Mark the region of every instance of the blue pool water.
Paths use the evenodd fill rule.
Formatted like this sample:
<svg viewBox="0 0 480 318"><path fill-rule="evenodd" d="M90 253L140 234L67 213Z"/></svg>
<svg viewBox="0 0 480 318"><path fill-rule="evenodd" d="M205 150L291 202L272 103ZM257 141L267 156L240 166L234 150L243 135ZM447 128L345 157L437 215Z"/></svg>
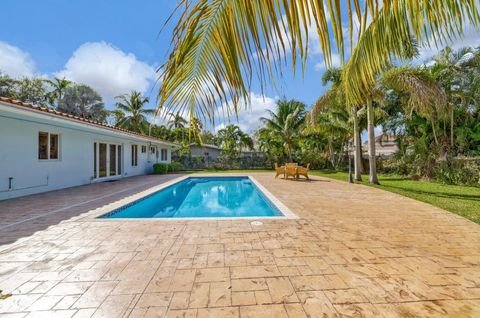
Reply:
<svg viewBox="0 0 480 318"><path fill-rule="evenodd" d="M232 217L271 216L282 216L281 212L271 203L248 177L190 177L161 190L101 216L101 218L175 218L198 217Z"/></svg>

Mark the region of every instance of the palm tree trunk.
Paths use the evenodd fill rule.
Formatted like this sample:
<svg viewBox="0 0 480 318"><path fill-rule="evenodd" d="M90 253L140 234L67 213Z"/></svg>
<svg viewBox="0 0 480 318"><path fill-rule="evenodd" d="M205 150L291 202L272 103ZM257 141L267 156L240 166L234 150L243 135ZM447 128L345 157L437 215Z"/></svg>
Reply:
<svg viewBox="0 0 480 318"><path fill-rule="evenodd" d="M334 168L335 170L335 157L333 149L332 138L333 137L329 136L328 139L329 158L329 159L331 163L333 169Z"/></svg>
<svg viewBox="0 0 480 318"><path fill-rule="evenodd" d="M453 155L454 141L454 109L453 105L451 109L450 128L450 142L451 150L450 150Z"/></svg>
<svg viewBox="0 0 480 318"><path fill-rule="evenodd" d="M360 174L362 174L366 171L364 166L363 159L362 136L362 131L361 127L358 127L358 136L359 154L360 152L359 159L359 166Z"/></svg>
<svg viewBox="0 0 480 318"><path fill-rule="evenodd" d="M287 147L288 155L290 164L291 163L293 162L292 153L292 148L290 144L288 144Z"/></svg>
<svg viewBox="0 0 480 318"><path fill-rule="evenodd" d="M432 131L435 143L437 145L439 144L437 136L435 127L435 123L433 119L433 118L431 119Z"/></svg>
<svg viewBox="0 0 480 318"><path fill-rule="evenodd" d="M361 174L361 160L362 152L360 138L360 133L358 125L358 118L356 109L353 109L353 113L354 135L354 177L355 181L362 181Z"/></svg>
<svg viewBox="0 0 480 318"><path fill-rule="evenodd" d="M369 165L370 173L369 182L375 184L379 184L376 168L376 153L375 146L374 123L374 112L372 102L370 99L367 103L367 111L368 133L368 143L369 161Z"/></svg>

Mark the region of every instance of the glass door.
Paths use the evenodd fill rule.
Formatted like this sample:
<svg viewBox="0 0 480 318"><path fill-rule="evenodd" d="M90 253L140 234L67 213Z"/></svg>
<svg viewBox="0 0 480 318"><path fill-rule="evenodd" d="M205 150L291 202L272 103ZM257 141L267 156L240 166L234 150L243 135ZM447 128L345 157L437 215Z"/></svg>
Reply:
<svg viewBox="0 0 480 318"><path fill-rule="evenodd" d="M93 150L94 160L93 175L95 179L111 177L121 175L122 171L121 167L122 165L122 149L121 145L108 143L95 142L94 145L94 152Z"/></svg>

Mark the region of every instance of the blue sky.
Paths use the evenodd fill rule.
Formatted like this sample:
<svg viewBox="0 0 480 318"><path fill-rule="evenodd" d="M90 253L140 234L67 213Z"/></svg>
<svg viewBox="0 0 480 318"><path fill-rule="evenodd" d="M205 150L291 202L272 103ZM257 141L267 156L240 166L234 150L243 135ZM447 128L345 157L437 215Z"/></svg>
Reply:
<svg viewBox="0 0 480 318"><path fill-rule="evenodd" d="M171 25L158 37L159 31L176 4L175 0L85 0L79 1L57 0L2 0L2 9L3 15L0 21L0 71L16 77L37 75L46 77L62 76L90 85L104 97L108 108L113 108L114 96L128 92L133 89L141 91L152 98L151 107L155 106L154 101L158 87L152 88L156 77L155 69L164 62L171 34ZM252 131L259 127L259 118L265 114L266 110L273 108L275 99L281 97L294 98L311 105L325 90L321 83L321 76L324 70L323 59L316 43L312 43L306 71L303 79L299 72L294 79L290 74L290 69L286 69L286 76L279 80L280 85L277 91L269 87L263 94L257 86L252 88L250 110L242 110L239 116L239 124L244 130ZM464 39L456 41L454 45L459 47L466 43L473 45L479 45L478 32L469 32ZM437 49L424 49L421 60L434 54Z"/></svg>

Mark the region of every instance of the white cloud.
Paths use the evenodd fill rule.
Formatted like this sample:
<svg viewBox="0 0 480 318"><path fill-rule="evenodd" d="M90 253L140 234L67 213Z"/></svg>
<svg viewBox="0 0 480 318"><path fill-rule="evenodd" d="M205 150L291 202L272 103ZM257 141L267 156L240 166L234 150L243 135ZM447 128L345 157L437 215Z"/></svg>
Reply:
<svg viewBox="0 0 480 318"><path fill-rule="evenodd" d="M331 56L331 67L337 67L341 66L341 59L339 54L333 53ZM317 71L321 71L327 69L326 64L324 60L321 60L323 61L317 63L314 65L314 69Z"/></svg>
<svg viewBox="0 0 480 318"><path fill-rule="evenodd" d="M25 76L29 77L35 75L35 63L27 52L23 51L19 48L2 41L0 41L0 71L12 77L16 78Z"/></svg>
<svg viewBox="0 0 480 318"><path fill-rule="evenodd" d="M251 92L249 100L246 105L244 100L240 100L239 105L238 122L234 116L230 119L230 122L223 123L215 127L216 132L219 129L223 128L230 123L238 125L243 131L251 133L258 129L262 126L260 119L262 117L268 117L267 110L274 110L276 106L275 101L277 100L273 98ZM222 118L223 115L220 108L217 112L219 114L217 118ZM231 108L231 104L225 103L223 106L224 108L229 107ZM248 106L245 108L241 108L245 105Z"/></svg>
<svg viewBox="0 0 480 318"><path fill-rule="evenodd" d="M447 45L456 50L460 49L464 47L476 47L480 46L480 34L478 29L471 25L467 25L464 29L463 34L454 39L446 43L439 44L437 48L434 44L430 47L426 46L420 49L420 55L416 60L419 62L425 62L437 54Z"/></svg>
<svg viewBox="0 0 480 318"><path fill-rule="evenodd" d="M100 93L107 101L111 100L118 95L127 93L133 90L144 92L148 89L155 77L155 71L153 67L137 59L133 53L126 53L110 44L105 42L88 42L79 47L65 65L64 69L56 74L56 76L65 77L76 82L86 84L90 86Z"/></svg>

